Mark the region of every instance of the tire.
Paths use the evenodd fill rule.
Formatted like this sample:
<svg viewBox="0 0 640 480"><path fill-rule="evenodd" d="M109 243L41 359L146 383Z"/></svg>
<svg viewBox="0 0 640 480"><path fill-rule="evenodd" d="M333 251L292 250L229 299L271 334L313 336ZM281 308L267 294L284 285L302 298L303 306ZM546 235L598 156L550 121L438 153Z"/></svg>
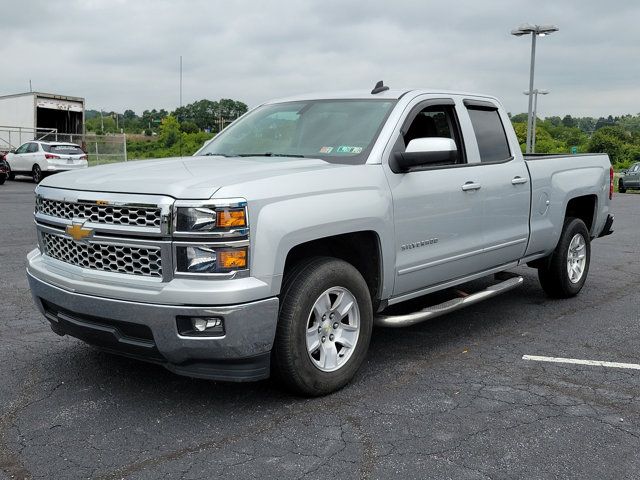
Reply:
<svg viewBox="0 0 640 480"><path fill-rule="evenodd" d="M34 183L38 184L43 179L43 175L41 169L38 164L35 164L32 169L32 178Z"/></svg>
<svg viewBox="0 0 640 480"><path fill-rule="evenodd" d="M566 218L564 224L560 239L553 253L538 269L538 277L541 285L546 294L553 298L569 298L578 294L582 288L587 278L590 263L591 249L589 232L584 222L577 218ZM570 261L573 268L570 274Z"/></svg>
<svg viewBox="0 0 640 480"><path fill-rule="evenodd" d="M13 173L10 167L11 166L8 166L9 170L8 176L7 178L12 181L15 180L15 173ZM8 165L8 161L7 164Z"/></svg>
<svg viewBox="0 0 640 480"><path fill-rule="evenodd" d="M8 177L8 176L3 175L5 174L0 174L0 185L3 185Z"/></svg>
<svg viewBox="0 0 640 480"><path fill-rule="evenodd" d="M627 192L626 191L627 189L625 188L622 180L620 180L619 183L618 188L618 192L623 194Z"/></svg>
<svg viewBox="0 0 640 480"><path fill-rule="evenodd" d="M369 345L373 324L373 308L367 283L357 269L347 262L329 257L315 257L299 263L286 276L282 291L279 317L272 355L272 362L275 376L289 391L306 396L320 396L339 390L352 379L364 361ZM346 308L349 304L353 305L342 319L337 311L339 306ZM334 310L336 317L329 318ZM350 349L346 343L352 343Z"/></svg>

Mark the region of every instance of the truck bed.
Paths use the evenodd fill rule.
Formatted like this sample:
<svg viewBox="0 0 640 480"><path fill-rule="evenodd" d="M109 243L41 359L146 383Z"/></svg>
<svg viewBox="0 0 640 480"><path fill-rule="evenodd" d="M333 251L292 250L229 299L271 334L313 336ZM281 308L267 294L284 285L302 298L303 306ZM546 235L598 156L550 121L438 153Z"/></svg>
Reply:
<svg viewBox="0 0 640 480"><path fill-rule="evenodd" d="M568 210L567 199L588 195L593 197L594 225L588 225L593 237L598 236L605 224L609 210L607 198L609 194L610 162L607 154L592 154L587 153L574 155L560 154L528 154L524 156L531 180L530 239L526 254L527 257L551 253L561 234L565 214Z"/></svg>

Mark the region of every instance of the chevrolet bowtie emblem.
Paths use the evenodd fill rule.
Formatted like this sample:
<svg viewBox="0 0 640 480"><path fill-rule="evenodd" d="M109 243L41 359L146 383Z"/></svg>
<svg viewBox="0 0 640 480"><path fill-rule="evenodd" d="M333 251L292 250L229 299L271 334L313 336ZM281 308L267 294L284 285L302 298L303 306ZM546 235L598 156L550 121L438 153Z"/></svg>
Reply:
<svg viewBox="0 0 640 480"><path fill-rule="evenodd" d="M83 227L84 223L73 223L72 225L68 225L65 230L66 234L70 236L74 241L78 242L82 241L87 238L91 237L94 233L92 229L86 228Z"/></svg>

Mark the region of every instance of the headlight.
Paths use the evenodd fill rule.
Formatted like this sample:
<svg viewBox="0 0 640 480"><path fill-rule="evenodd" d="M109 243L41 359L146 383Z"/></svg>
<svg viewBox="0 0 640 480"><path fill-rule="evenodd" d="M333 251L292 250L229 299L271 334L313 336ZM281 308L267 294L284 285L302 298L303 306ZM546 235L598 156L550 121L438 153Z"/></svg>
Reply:
<svg viewBox="0 0 640 480"><path fill-rule="evenodd" d="M232 248L226 247L220 247L205 245L181 245L176 246L176 262L177 272L182 273L210 274L219 273L227 273L246 269L248 264L248 252L247 247Z"/></svg>
<svg viewBox="0 0 640 480"><path fill-rule="evenodd" d="M208 207L178 207L176 210L176 232L210 232L215 229L217 217L216 211L212 208Z"/></svg>
<svg viewBox="0 0 640 480"><path fill-rule="evenodd" d="M176 202L174 228L174 234L198 235L217 234L220 236L242 236L248 233L247 228L248 224L246 210L246 203L240 202L228 205L199 204L192 202Z"/></svg>

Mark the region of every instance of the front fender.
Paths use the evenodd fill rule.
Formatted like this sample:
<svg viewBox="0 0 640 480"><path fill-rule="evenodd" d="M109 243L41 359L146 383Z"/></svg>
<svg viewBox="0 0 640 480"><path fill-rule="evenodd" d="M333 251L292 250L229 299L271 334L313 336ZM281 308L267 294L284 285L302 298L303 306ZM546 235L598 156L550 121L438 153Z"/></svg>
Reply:
<svg viewBox="0 0 640 480"><path fill-rule="evenodd" d="M256 232L252 245L251 262L252 275L262 279L271 277L272 294L277 295L280 290L287 254L296 246L306 242L336 235L364 231L374 231L379 237L383 262L382 276L383 274L382 299L392 292L393 280L394 249L392 211L390 197L378 188L359 188L338 190L301 197L281 199L263 206L259 211L257 220L252 225L252 231Z"/></svg>

